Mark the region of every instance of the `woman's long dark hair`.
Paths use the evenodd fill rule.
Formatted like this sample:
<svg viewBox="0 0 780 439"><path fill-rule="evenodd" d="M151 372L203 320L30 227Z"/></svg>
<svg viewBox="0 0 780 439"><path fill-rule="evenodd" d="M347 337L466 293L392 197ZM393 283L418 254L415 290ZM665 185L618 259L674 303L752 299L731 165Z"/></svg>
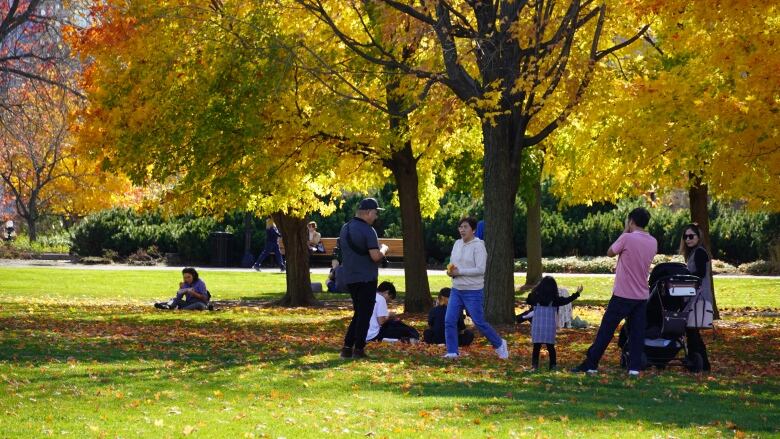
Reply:
<svg viewBox="0 0 780 439"><path fill-rule="evenodd" d="M698 224L691 223L682 228L680 238L680 242L679 253L683 256L686 263L693 252L696 248L703 245L702 240L701 230ZM685 240L685 235L688 230L690 230L697 236L699 241L697 247L692 247L688 247Z"/></svg>
<svg viewBox="0 0 780 439"><path fill-rule="evenodd" d="M540 305L549 306L558 296L558 288L557 283L552 276L544 276L541 280L533 289L532 291Z"/></svg>
<svg viewBox="0 0 780 439"><path fill-rule="evenodd" d="M193 284L199 280L199 275L195 268L191 267L187 267L182 270L182 274L188 273L192 275L193 279Z"/></svg>

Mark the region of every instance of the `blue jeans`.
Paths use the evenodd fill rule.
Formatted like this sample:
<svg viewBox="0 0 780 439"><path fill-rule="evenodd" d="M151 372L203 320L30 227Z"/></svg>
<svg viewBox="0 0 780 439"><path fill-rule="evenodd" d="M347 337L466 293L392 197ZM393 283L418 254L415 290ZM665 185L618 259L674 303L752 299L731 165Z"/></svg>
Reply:
<svg viewBox="0 0 780 439"><path fill-rule="evenodd" d="M260 267L264 261L270 254L272 252L274 253L277 263L280 269L285 270L285 264L281 254L281 250L277 242L273 244L266 244L266 245L263 251L258 257L254 264L255 267Z"/></svg>
<svg viewBox="0 0 780 439"><path fill-rule="evenodd" d="M458 331L457 324L464 308L465 308L475 325L496 349L501 346L503 340L489 324L485 321L483 307L483 290L458 290L452 287L445 316L445 341L448 353L458 353Z"/></svg>
<svg viewBox="0 0 780 439"><path fill-rule="evenodd" d="M600 359L611 341L620 322L625 319L629 329L629 370L642 370L642 364L641 360L644 344L644 336L646 325L647 300L628 299L616 296L612 296L603 317L594 342L588 350L586 360L582 365L589 369L597 369Z"/></svg>

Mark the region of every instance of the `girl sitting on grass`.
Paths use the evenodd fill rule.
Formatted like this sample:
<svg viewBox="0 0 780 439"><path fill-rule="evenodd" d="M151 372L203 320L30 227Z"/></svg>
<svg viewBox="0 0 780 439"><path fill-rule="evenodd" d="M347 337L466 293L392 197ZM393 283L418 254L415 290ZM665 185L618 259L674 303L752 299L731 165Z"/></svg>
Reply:
<svg viewBox="0 0 780 439"><path fill-rule="evenodd" d="M555 348L557 328L557 315L558 307L571 303L579 297L584 287L579 286L574 294L565 298L559 296L557 283L552 276L545 276L534 288L527 299L527 303L533 306L533 317L531 325L531 336L533 345L532 364L533 369L538 370L541 345L545 343L549 356L549 370L556 370L556 352Z"/></svg>

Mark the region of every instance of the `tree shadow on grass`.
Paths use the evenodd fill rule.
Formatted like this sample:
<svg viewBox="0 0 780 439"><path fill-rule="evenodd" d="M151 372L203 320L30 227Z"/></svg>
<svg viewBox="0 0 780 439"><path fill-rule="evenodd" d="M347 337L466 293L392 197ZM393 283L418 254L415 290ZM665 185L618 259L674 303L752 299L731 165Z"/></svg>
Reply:
<svg viewBox="0 0 780 439"><path fill-rule="evenodd" d="M356 385L376 392L396 394L405 391L410 398L421 398L423 405L403 410L399 417L418 417L420 409L452 412L452 407L442 406L441 400L454 400L463 405L460 410L465 410L487 422L491 420L524 419L535 425L539 419L549 422L580 419L606 425L618 422L636 425L640 421L674 428L705 427L716 427L762 435L780 431L780 413L775 409L780 402L780 384L776 381L754 387L749 394L735 395L735 389L730 382L699 387L690 376L651 376L636 380L613 376L593 377L566 373L540 374L527 373L511 377L505 381L469 379L466 371L466 378L435 382L416 382L410 386L398 380L382 383L364 381Z"/></svg>

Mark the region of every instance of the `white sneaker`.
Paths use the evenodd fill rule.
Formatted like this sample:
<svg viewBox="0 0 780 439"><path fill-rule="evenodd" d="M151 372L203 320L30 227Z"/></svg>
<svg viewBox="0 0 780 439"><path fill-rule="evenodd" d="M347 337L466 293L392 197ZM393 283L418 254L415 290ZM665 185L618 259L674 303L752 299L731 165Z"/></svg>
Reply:
<svg viewBox="0 0 780 439"><path fill-rule="evenodd" d="M628 375L634 377L638 377L640 375L640 371L636 370L629 370L628 373Z"/></svg>
<svg viewBox="0 0 780 439"><path fill-rule="evenodd" d="M457 353L445 353L442 358L449 359L457 359L459 358L459 354Z"/></svg>
<svg viewBox="0 0 780 439"><path fill-rule="evenodd" d="M507 359L509 356L508 348L506 340L502 339L502 343L500 347L496 348L495 350L497 354L500 359Z"/></svg>

